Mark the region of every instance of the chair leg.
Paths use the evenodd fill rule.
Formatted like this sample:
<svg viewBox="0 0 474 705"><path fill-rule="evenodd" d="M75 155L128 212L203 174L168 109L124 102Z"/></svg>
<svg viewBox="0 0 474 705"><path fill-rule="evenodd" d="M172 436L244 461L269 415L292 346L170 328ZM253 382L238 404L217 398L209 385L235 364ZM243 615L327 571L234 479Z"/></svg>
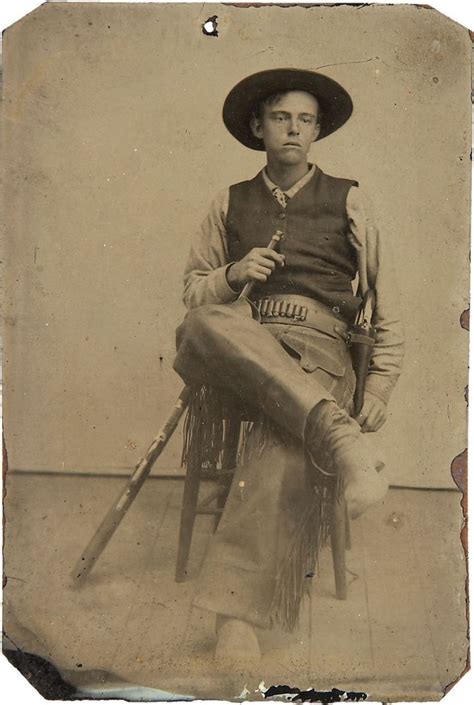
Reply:
<svg viewBox="0 0 474 705"><path fill-rule="evenodd" d="M186 578L187 569L194 525L200 482L200 475L201 469L199 465L194 466L190 465L187 472L184 485L183 501L182 505L178 549L175 577L175 582L183 582Z"/></svg>
<svg viewBox="0 0 474 705"><path fill-rule="evenodd" d="M352 546L351 535L351 530L350 519L349 514L347 508L347 504L345 504L345 546L346 550L350 550Z"/></svg>
<svg viewBox="0 0 474 705"><path fill-rule="evenodd" d="M334 504L334 510L333 523L331 533L331 542L335 581L336 597L341 600L346 600L347 594L345 556L346 538L346 511L344 499L341 499Z"/></svg>

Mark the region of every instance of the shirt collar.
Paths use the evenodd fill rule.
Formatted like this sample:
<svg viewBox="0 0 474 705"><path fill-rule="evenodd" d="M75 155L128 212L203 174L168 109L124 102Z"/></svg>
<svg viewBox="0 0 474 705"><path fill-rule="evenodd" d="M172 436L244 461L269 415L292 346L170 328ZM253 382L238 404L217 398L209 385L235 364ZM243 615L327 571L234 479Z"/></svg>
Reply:
<svg viewBox="0 0 474 705"><path fill-rule="evenodd" d="M313 176L315 172L315 166L313 163L307 173L290 188L282 192L289 198L291 198L294 196L310 181ZM276 188L280 188L276 184L272 182L267 173L266 168L264 168L261 173L265 184L270 191L272 191Z"/></svg>

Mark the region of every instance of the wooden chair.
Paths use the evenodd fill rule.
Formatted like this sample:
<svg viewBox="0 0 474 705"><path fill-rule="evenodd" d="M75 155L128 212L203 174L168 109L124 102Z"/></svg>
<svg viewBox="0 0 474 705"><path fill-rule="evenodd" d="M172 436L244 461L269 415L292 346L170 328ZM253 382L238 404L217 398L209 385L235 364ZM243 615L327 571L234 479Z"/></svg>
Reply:
<svg viewBox="0 0 474 705"><path fill-rule="evenodd" d="M240 431L241 415L228 418L225 422L224 447L221 468L210 471L202 467L201 463L189 464L185 480L180 525L178 549L175 577L176 582L183 582L186 577L194 524L197 515L212 515L216 517L214 530L216 529L228 495L237 459ZM345 551L350 548L350 523L343 497L335 504L330 538L335 581L336 598L344 601L347 597ZM198 503L200 484L202 480L212 480L216 482L216 486L202 501Z"/></svg>

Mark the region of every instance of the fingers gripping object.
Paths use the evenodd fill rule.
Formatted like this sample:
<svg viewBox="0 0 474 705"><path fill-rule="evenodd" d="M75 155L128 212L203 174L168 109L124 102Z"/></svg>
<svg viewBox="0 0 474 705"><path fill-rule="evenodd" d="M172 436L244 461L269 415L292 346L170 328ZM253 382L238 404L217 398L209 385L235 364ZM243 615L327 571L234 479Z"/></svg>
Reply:
<svg viewBox="0 0 474 705"><path fill-rule="evenodd" d="M279 244L284 238L285 236L283 232L279 230L277 230L271 239L267 247L269 249L275 252ZM251 281L246 284L243 288L239 295L238 300L248 298L251 292L255 285L255 281Z"/></svg>

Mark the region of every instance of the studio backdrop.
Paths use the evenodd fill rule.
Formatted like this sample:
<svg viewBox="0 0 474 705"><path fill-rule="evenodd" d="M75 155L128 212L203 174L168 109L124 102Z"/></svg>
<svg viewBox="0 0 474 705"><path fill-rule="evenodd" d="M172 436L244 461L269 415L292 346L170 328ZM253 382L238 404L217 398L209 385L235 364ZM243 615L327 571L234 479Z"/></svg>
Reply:
<svg viewBox="0 0 474 705"><path fill-rule="evenodd" d="M449 465L466 446L467 333L459 321L468 304L470 97L470 43L468 31L431 9L409 6L329 7L235 7L228 5L83 5L46 4L6 31L4 61L4 125L6 178L5 435L10 470L128 472L145 451L183 386L172 369L176 329L185 313L182 303L182 273L191 239L219 189L255 175L264 166L264 154L245 149L226 131L221 118L222 103L231 87L251 72L282 66L319 70L338 81L351 93L355 108L351 120L337 133L314 145L311 157L326 173L356 179L373 200L377 223L392 246L407 340L405 368L391 401L387 424L377 435L392 484L428 487L454 487ZM180 473L181 435L179 431L153 472ZM201 25L216 14L217 36L206 36Z"/></svg>

